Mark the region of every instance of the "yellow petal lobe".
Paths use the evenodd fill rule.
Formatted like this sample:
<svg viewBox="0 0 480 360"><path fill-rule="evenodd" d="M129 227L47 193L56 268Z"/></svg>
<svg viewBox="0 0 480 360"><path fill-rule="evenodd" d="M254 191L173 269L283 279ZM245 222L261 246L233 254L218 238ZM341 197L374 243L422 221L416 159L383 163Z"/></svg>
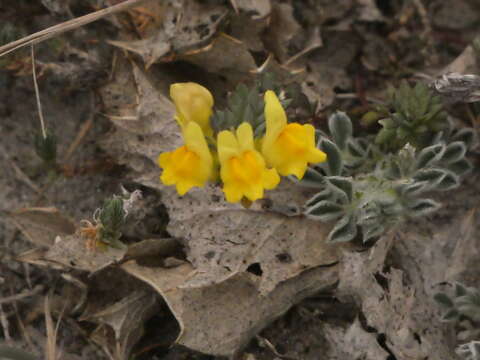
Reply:
<svg viewBox="0 0 480 360"><path fill-rule="evenodd" d="M197 123L192 122L187 124L183 132L184 135L185 145L173 151L160 154L158 158L158 164L163 170L160 180L166 185L175 185L179 195L183 195L193 187L197 186L202 187L214 174L213 158L211 154L201 128Z"/></svg>
<svg viewBox="0 0 480 360"><path fill-rule="evenodd" d="M268 166L275 168L281 176L295 175L298 179L302 179L309 163L318 163L326 161L326 154L316 148L315 141L315 130L313 126L308 124L304 125L293 123L287 124L286 114L274 92L268 90L265 94L265 108L266 132L262 142L262 153Z"/></svg>
<svg viewBox="0 0 480 360"><path fill-rule="evenodd" d="M170 95L176 107L176 119L181 127L183 128L190 122L194 122L200 125L202 130L206 136L212 136L213 132L210 125L210 117L212 113L212 109L214 102L212 94L204 87L196 83L190 82L184 83L175 83L170 86Z"/></svg>
<svg viewBox="0 0 480 360"><path fill-rule="evenodd" d="M220 175L224 185L223 189L227 202L240 202L244 196L250 201L254 201L263 197L264 193L264 189L272 189L276 187L280 181L280 177L275 169L267 169L263 158L258 151L255 150L253 136L253 131L250 124L246 123L242 123L237 130L235 134L230 131L223 131L218 134L217 145L221 168Z"/></svg>

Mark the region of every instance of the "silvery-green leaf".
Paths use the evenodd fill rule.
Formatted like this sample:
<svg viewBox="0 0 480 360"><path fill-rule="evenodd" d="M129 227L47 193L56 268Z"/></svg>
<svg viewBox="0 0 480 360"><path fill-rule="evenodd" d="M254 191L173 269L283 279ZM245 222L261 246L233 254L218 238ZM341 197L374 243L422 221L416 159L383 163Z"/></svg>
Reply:
<svg viewBox="0 0 480 360"><path fill-rule="evenodd" d="M458 311L454 309L451 309L444 314L442 315L441 320L443 322L450 322L458 320L458 319L460 315Z"/></svg>
<svg viewBox="0 0 480 360"><path fill-rule="evenodd" d="M289 176L289 178L297 184L301 186L315 188L324 188L325 186L325 182L324 177L321 173L316 170L312 168L308 167L305 173L303 179L299 180L294 176Z"/></svg>
<svg viewBox="0 0 480 360"><path fill-rule="evenodd" d="M377 205L377 204L373 202L369 202L366 206L359 211L357 217L357 223L360 225L373 224L378 223L379 218L381 214L381 209Z"/></svg>
<svg viewBox="0 0 480 360"><path fill-rule="evenodd" d="M394 190L390 190L379 193L378 193L375 199L375 204L383 208L391 205L398 202L398 198L397 195Z"/></svg>
<svg viewBox="0 0 480 360"><path fill-rule="evenodd" d="M463 128L458 131L452 136L452 140L455 141L460 141L466 144L467 149L471 149L475 144L477 139L474 130L470 128Z"/></svg>
<svg viewBox="0 0 480 360"><path fill-rule="evenodd" d="M353 156L358 157L364 157L366 154L366 148L362 147L362 146L361 142L360 142L355 139L349 139L346 145L347 149Z"/></svg>
<svg viewBox="0 0 480 360"><path fill-rule="evenodd" d="M392 118L385 118L378 121L385 129L394 128L397 126L397 125L394 119Z"/></svg>
<svg viewBox="0 0 480 360"><path fill-rule="evenodd" d="M383 144L389 141L395 137L396 131L395 129L389 129L385 128L381 130L380 130L375 139L375 143L378 144Z"/></svg>
<svg viewBox="0 0 480 360"><path fill-rule="evenodd" d="M472 170L472 166L470 162L466 159L465 158L463 159L458 161L454 163L448 165L448 169L459 176L462 176L466 174Z"/></svg>
<svg viewBox="0 0 480 360"><path fill-rule="evenodd" d="M375 225L377 226L366 226L362 227L363 233L363 241L364 243L373 238L377 237L381 235L385 232L385 229L383 225L379 224Z"/></svg>
<svg viewBox="0 0 480 360"><path fill-rule="evenodd" d="M425 167L433 165L441 159L445 151L445 145L441 144L436 144L425 148L417 154L416 168L421 169Z"/></svg>
<svg viewBox="0 0 480 360"><path fill-rule="evenodd" d="M454 305L453 301L444 293L436 293L433 297L434 300L440 304L446 307L452 308Z"/></svg>
<svg viewBox="0 0 480 360"><path fill-rule="evenodd" d="M327 157L327 162L326 162L328 169L327 171L328 175L340 175L343 167L343 163L340 151L338 147L334 143L327 139L322 138L319 144L319 148L326 153Z"/></svg>
<svg viewBox="0 0 480 360"><path fill-rule="evenodd" d="M456 162L464 158L467 149L465 143L464 143L460 141L456 141L449 144L448 144L442 157L442 161L448 164Z"/></svg>
<svg viewBox="0 0 480 360"><path fill-rule="evenodd" d="M393 216L397 217L403 213L404 212L404 208L402 204L397 201L396 201L389 204L384 204L382 207L382 212L387 216Z"/></svg>
<svg viewBox="0 0 480 360"><path fill-rule="evenodd" d="M353 189L352 178L350 177L332 176L327 177L327 181L343 191L346 195L349 203L352 199Z"/></svg>
<svg viewBox="0 0 480 360"><path fill-rule="evenodd" d="M467 294L468 292L467 288L462 284L457 282L455 284L455 293L456 297L459 297Z"/></svg>
<svg viewBox="0 0 480 360"><path fill-rule="evenodd" d="M437 168L433 168L429 169L424 169L416 172L414 176L414 180L417 181L421 181L426 182L428 183L430 187L434 187L441 182L446 175L447 171L443 169Z"/></svg>
<svg viewBox="0 0 480 360"><path fill-rule="evenodd" d="M339 205L330 201L325 201L325 200L317 203L310 207L305 210L305 214L309 217L316 220L323 221L329 221L337 219L342 216L344 212L343 208Z"/></svg>
<svg viewBox="0 0 480 360"><path fill-rule="evenodd" d="M408 207L410 211L408 212L408 216L412 217L416 217L426 215L435 211L440 207L440 204L431 199L415 199L417 200L412 200L408 203Z"/></svg>
<svg viewBox="0 0 480 360"><path fill-rule="evenodd" d="M435 185L434 189L438 191L444 191L451 190L459 186L460 184L460 180L458 176L451 172L447 171L445 171L445 175L439 183Z"/></svg>
<svg viewBox="0 0 480 360"><path fill-rule="evenodd" d="M335 142L340 149L345 149L347 141L353 134L353 129L351 121L349 117L343 112L338 111L331 115L328 120L328 124L329 130Z"/></svg>
<svg viewBox="0 0 480 360"><path fill-rule="evenodd" d="M395 189L403 196L410 196L419 194L427 190L428 186L428 182L422 181L415 181L415 182L407 184L399 184Z"/></svg>
<svg viewBox="0 0 480 360"><path fill-rule="evenodd" d="M399 163L396 159L392 159L392 160L388 162L388 165L386 169L386 175L391 179L397 179L402 177L403 176L401 167Z"/></svg>
<svg viewBox="0 0 480 360"><path fill-rule="evenodd" d="M308 200L306 201L305 206L308 207L312 206L316 203L324 200L328 200L335 201L335 199L330 190L328 189L326 189L316 194Z"/></svg>
<svg viewBox="0 0 480 360"><path fill-rule="evenodd" d="M455 303L456 307L460 313L465 315L471 318L476 321L480 320L480 292L476 289L472 289L466 294L455 299Z"/></svg>
<svg viewBox="0 0 480 360"><path fill-rule="evenodd" d="M347 242L353 240L357 234L357 228L355 218L352 214L346 214L336 223L334 227L331 231L328 237L327 242Z"/></svg>

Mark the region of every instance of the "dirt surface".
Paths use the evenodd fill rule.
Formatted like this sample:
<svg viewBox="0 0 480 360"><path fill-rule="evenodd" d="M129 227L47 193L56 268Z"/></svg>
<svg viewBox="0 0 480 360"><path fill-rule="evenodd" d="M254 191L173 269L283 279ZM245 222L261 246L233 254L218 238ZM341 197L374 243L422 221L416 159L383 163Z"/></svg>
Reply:
<svg viewBox="0 0 480 360"><path fill-rule="evenodd" d="M196 244L188 241L191 232L204 230L190 219L212 210L216 200L198 209L196 192L186 212L177 212L182 203L158 182L159 170L152 159L179 139L169 133L166 125L159 130L153 117L168 117L168 87L172 82L197 81L210 88L220 108L225 104L226 95L240 82L251 84L262 65L278 74L283 86L296 82L315 109L295 116L325 129L328 116L338 108L349 113L359 133L373 131L359 121L377 103L385 100L387 85L397 85L403 79L429 83L453 64L456 72L478 74L474 41L480 28L480 5L474 0L384 1L380 0L316 1L192 1L188 6L180 1L150 4L82 27L34 46L42 110L48 130L57 135L57 170L47 169L35 152L34 137L41 133L29 48L20 49L0 59L0 339L0 343L19 347L45 359L48 335L44 301L47 295L55 324L61 317L56 343L61 359L222 359L187 337L173 345L182 330L178 319L194 322L205 318L183 317L161 285L145 273L165 260L146 256L134 268L108 261L84 265L82 257L68 259L77 264L53 266L34 252L52 248L56 238L52 229L64 218L78 230L81 220L93 221L94 211L123 187L144 192L137 221L124 235L128 244L172 236L185 238L182 243L191 253L178 255L183 267L194 255ZM480 286L478 199L479 190L478 153L469 154L475 166L460 188L438 197L444 207L432 216L404 224L386 235L372 248L352 251L349 247L322 251L323 259L304 272L308 285L298 287L294 302L284 288L297 278L275 274L260 285L264 302L284 296L285 302L260 322L253 335L240 339L235 354L221 353L248 360L301 359L455 359L456 329L441 322L433 296L447 281L461 281L470 286ZM120 2L111 0L16 2L0 1L0 45L61 22ZM458 125L478 127L478 110L474 104L446 104ZM55 207L59 212L36 218L11 216L13 211L39 207ZM182 14L183 28L167 26L178 13ZM245 279L215 270L223 280L232 277L240 283ZM340 262L330 261L331 252L346 253ZM138 109L142 122L133 123L129 117ZM336 263L328 275L313 272ZM193 265L211 271L209 261ZM326 278L321 286L306 277ZM242 273L254 278L255 268L248 268ZM196 285L212 280L198 277ZM62 239L75 235L58 232ZM78 252L89 254L81 243ZM263 266L263 280L270 268Z"/></svg>

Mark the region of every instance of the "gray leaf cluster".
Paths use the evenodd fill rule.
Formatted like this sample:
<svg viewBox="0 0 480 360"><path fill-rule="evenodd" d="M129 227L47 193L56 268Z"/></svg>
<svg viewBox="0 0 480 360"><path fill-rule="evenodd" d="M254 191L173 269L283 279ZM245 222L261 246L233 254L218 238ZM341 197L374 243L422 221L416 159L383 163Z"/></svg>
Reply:
<svg viewBox="0 0 480 360"><path fill-rule="evenodd" d="M471 287L467 287L457 282L454 287L454 292L452 296L445 293L438 293L434 295L434 300L444 308L444 312L442 315L441 320L445 322L453 322L458 321L463 317L467 318L476 323L480 322L480 293L479 289Z"/></svg>
<svg viewBox="0 0 480 360"><path fill-rule="evenodd" d="M459 355L462 359L467 360L480 360L480 341L472 341L461 345L457 347L455 351L457 355Z"/></svg>
<svg viewBox="0 0 480 360"><path fill-rule="evenodd" d="M351 119L344 113L338 112L330 117L328 123L330 137L321 133L317 146L328 155L326 162L308 169L304 177L298 184L319 190L305 203L304 214L313 219L321 221L336 221L328 239L332 242L344 242L354 240L357 236L366 242L379 236L395 224L409 218L427 215L435 211L440 207L439 203L425 196L435 191L444 191L451 190L459 186L461 177L470 171L471 165L465 156L474 139L472 131L466 129L455 132L448 129L432 140L434 142L418 151L408 143L396 154L385 152L367 138L354 138Z"/></svg>

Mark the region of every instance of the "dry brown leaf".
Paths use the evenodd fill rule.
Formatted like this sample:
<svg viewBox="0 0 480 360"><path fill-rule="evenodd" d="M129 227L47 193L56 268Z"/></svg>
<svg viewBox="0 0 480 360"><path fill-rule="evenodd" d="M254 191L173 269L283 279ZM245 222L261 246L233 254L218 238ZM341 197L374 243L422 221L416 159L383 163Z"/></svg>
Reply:
<svg viewBox="0 0 480 360"><path fill-rule="evenodd" d="M240 14L237 16L235 16L230 19L231 26L231 30L229 33L231 36L243 42L247 48L251 51L258 52L265 51L263 43L261 36L262 34L268 26L268 18L256 19L251 19L248 15L244 14Z"/></svg>
<svg viewBox="0 0 480 360"><path fill-rule="evenodd" d="M117 360L128 360L133 347L143 335L144 331L144 322L160 310L159 304L155 295L150 292L136 291L115 303L93 314L83 315L80 320L93 322L99 324L97 328L91 336L93 340L103 348Z"/></svg>
<svg viewBox="0 0 480 360"><path fill-rule="evenodd" d="M441 1L434 1L429 8L429 17L436 27L445 28L460 31L472 26L480 19L478 11L474 6L475 2L471 2L463 0L445 0Z"/></svg>
<svg viewBox="0 0 480 360"><path fill-rule="evenodd" d="M262 294L268 294L281 282L296 276L307 269L323 265L328 265L338 261L338 246L324 243L330 228L324 224L299 216L287 216L277 212L283 212L280 207L295 209L302 205L304 198L297 187L285 181L278 189L267 194L271 207L278 208L272 211L245 209L240 205L226 203L219 188L211 186L193 191L181 198L169 190L165 192L164 201L170 215L168 230L173 236L183 239L189 261L196 267L196 272L185 286L198 287L221 282L239 273L245 272L252 266L262 273L257 285Z"/></svg>
<svg viewBox="0 0 480 360"><path fill-rule="evenodd" d="M126 253L126 249L117 249L109 247L105 250L95 249L97 250L86 250L85 238L77 234L62 237L58 236L54 244L45 254L42 260L49 264L54 268L68 269L71 268L92 273L96 272L121 260Z"/></svg>
<svg viewBox="0 0 480 360"><path fill-rule="evenodd" d="M350 88L351 81L344 69L331 66L325 66L317 63L309 62L309 72L306 74L305 79L301 84L302 91L312 104L313 103L317 102L317 111L324 109L333 103L337 92L333 91L335 87L346 89Z"/></svg>
<svg viewBox="0 0 480 360"><path fill-rule="evenodd" d="M358 20L363 21L385 21L384 17L381 13L376 4L375 0L357 0L357 1L359 8Z"/></svg>
<svg viewBox="0 0 480 360"><path fill-rule="evenodd" d="M397 244L401 239L392 232L383 238L371 249L367 252L361 253L344 253L341 265L342 269L339 276L338 297L346 299L353 298L361 308L368 326L372 327L377 334L384 334L386 338L386 344L397 359L418 359L427 357L438 358L454 358L448 344L439 344L436 339L445 338L445 329L437 319L437 310L423 288L423 283L410 282L402 270L390 267L387 272L383 272L385 258L393 243Z"/></svg>
<svg viewBox="0 0 480 360"><path fill-rule="evenodd" d="M75 233L75 224L69 217L63 214L55 208L51 207L36 207L34 208L26 208L18 210L10 214L10 218L26 237L30 241L34 244L41 246L51 246L54 242L57 235L67 235Z"/></svg>
<svg viewBox="0 0 480 360"><path fill-rule="evenodd" d="M253 19L259 19L264 18L270 14L272 6L270 0L235 0L236 7L239 11L244 12L248 15Z"/></svg>
<svg viewBox="0 0 480 360"><path fill-rule="evenodd" d="M358 318L346 329L326 323L324 329L324 334L330 345L334 345L329 350L329 358L332 359L363 359L388 359L389 353L384 350L379 344L376 338L378 336L374 333L367 333L363 328Z"/></svg>
<svg viewBox="0 0 480 360"><path fill-rule="evenodd" d="M290 42L302 29L293 15L293 8L291 4L274 2L272 5L272 13L270 26L266 35L266 47L273 52L280 63L283 63L290 57L289 52L289 48Z"/></svg>
<svg viewBox="0 0 480 360"><path fill-rule="evenodd" d="M156 90L143 72L136 66L123 61L117 70L113 81L101 90L102 96L105 96L105 105L108 113L113 113L127 104L122 103L122 97L114 96L121 92L125 79L132 78L132 85L123 88L130 98L138 98L138 103L132 104L128 118L114 116L110 118L116 126L116 130L102 142L103 147L110 153L120 155L117 159L121 164L126 164L140 174L149 178L150 182L157 182L160 173L159 168L155 165L157 157L161 151L171 150L181 145L182 140L178 125L174 119L174 106L166 97Z"/></svg>
<svg viewBox="0 0 480 360"><path fill-rule="evenodd" d="M176 6L172 5L165 9L164 20L162 24L154 35L146 39L130 41L109 41L109 43L120 48L136 53L142 57L145 63L147 68L156 62L160 61L163 57L171 52L175 54L181 54L199 47L205 46L216 32L219 25L223 20L227 13L227 9L222 6L212 6L202 5L194 1L182 1L178 0Z"/></svg>
<svg viewBox="0 0 480 360"><path fill-rule="evenodd" d="M186 61L196 65L209 72L223 75L228 78L234 83L245 79L245 77L251 73L256 71L257 67L253 57L249 51L246 44L239 40L222 33L210 44L204 48L193 51L180 55L177 59Z"/></svg>
<svg viewBox="0 0 480 360"><path fill-rule="evenodd" d="M441 71L440 75L451 73L458 73L462 74L477 73L479 65L477 53L473 45L468 45L463 51L456 59Z"/></svg>
<svg viewBox="0 0 480 360"><path fill-rule="evenodd" d="M132 261L121 265L124 270L149 284L162 295L180 324L181 332L177 340L178 343L201 352L223 356L231 356L237 352L257 333L274 319L285 312L294 304L320 290L333 285L336 281L336 266L327 268L317 267L301 274L294 279L285 281L267 296L262 296L258 291L256 285L258 278L250 273L240 273L222 283L202 288L195 288L183 287L195 270L190 264L186 263L177 267L166 269L141 266Z"/></svg>

